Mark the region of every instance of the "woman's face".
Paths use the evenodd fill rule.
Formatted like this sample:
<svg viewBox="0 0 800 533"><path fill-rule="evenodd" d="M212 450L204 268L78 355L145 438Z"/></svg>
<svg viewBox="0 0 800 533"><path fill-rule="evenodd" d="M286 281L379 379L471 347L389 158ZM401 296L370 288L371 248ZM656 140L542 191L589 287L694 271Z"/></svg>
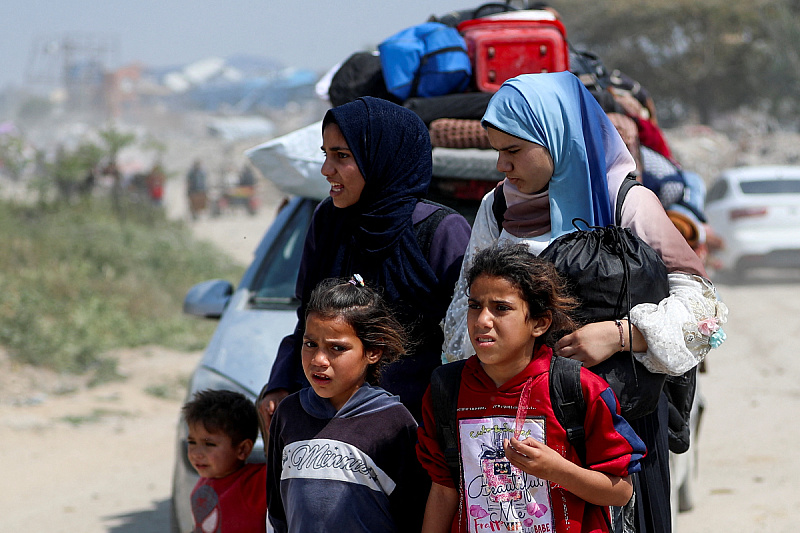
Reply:
<svg viewBox="0 0 800 533"><path fill-rule="evenodd" d="M339 127L334 123L329 123L323 131L323 144L321 148L325 155L325 159L321 171L331 186L330 195L336 208L344 208L349 207L357 203L365 186L365 180Z"/></svg>
<svg viewBox="0 0 800 533"><path fill-rule="evenodd" d="M487 131L491 146L498 152L497 170L505 175L511 183L515 185L520 192L529 194L539 192L545 189L554 171L554 166L552 158L548 150L544 147L532 142L523 140L491 127Z"/></svg>

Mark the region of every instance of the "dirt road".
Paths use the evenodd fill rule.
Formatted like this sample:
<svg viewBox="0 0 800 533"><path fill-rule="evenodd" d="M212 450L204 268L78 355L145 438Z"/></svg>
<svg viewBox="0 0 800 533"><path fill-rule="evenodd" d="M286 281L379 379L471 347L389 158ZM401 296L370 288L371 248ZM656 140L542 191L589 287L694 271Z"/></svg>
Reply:
<svg viewBox="0 0 800 533"><path fill-rule="evenodd" d="M172 352L159 348L120 352L120 368L128 381L86 390L53 376L16 368L0 355L0 436L0 461L6 481L0 489L0 533L15 533L23 531L101 533L168 532L170 479L173 463L173 436L185 380L200 354ZM796 276L790 281L719 287L731 310L726 345L712 353L702 384L707 406L699 439L699 469L695 510L678 516L679 533L730 532L791 532L800 520L800 457L792 451L800 438L800 426L792 422L800 410L800 359L793 348L800 336L800 279Z"/></svg>

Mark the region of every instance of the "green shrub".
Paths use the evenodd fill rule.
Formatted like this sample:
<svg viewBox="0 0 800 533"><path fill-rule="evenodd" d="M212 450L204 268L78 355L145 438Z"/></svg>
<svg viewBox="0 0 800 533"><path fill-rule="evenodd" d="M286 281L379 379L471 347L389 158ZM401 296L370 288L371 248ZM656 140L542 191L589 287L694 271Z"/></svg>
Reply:
<svg viewBox="0 0 800 533"><path fill-rule="evenodd" d="M236 283L244 270L211 244L195 241L185 224L166 220L159 210L141 204L120 220L106 199L78 205L52 205L44 209L0 202L0 290L0 342L16 360L65 372L82 373L90 370L109 376L115 375L115 366L102 356L110 349L155 344L179 350L197 350L206 345L216 323L182 315L182 302L187 290L196 283L213 278L224 278Z"/></svg>

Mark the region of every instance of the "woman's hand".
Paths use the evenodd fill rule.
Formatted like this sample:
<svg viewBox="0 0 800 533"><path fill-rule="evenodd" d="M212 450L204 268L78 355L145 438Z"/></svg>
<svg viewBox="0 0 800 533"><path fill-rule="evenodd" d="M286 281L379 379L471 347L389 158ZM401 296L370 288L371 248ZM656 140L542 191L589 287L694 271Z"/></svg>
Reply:
<svg viewBox="0 0 800 533"><path fill-rule="evenodd" d="M545 444L533 438L529 437L522 442L513 437L504 441L504 448L506 457L512 465L520 470L544 480L553 481L560 478L559 473L573 464L557 452Z"/></svg>
<svg viewBox="0 0 800 533"><path fill-rule="evenodd" d="M265 444L268 440L269 429L272 417L279 403L290 393L285 389L276 389L262 395L257 402L257 408L260 427Z"/></svg>
<svg viewBox="0 0 800 533"><path fill-rule="evenodd" d="M614 321L607 321L592 323L586 325L560 339L553 349L556 355L579 360L588 368L598 364L612 356L617 351L630 349L631 340L629 336L627 319L621 322L625 347L621 345L619 329ZM632 330L633 351L642 352L647 350L647 343L637 328L633 325Z"/></svg>

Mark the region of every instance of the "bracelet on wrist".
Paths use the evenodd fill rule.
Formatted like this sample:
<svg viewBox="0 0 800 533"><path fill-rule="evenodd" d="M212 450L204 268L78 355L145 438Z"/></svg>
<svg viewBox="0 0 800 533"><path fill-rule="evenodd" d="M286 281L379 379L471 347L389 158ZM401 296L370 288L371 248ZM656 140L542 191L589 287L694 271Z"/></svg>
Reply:
<svg viewBox="0 0 800 533"><path fill-rule="evenodd" d="M625 346L623 328L621 321L621 320L618 319L614 320L619 332L619 342L621 347L624 348Z"/></svg>

